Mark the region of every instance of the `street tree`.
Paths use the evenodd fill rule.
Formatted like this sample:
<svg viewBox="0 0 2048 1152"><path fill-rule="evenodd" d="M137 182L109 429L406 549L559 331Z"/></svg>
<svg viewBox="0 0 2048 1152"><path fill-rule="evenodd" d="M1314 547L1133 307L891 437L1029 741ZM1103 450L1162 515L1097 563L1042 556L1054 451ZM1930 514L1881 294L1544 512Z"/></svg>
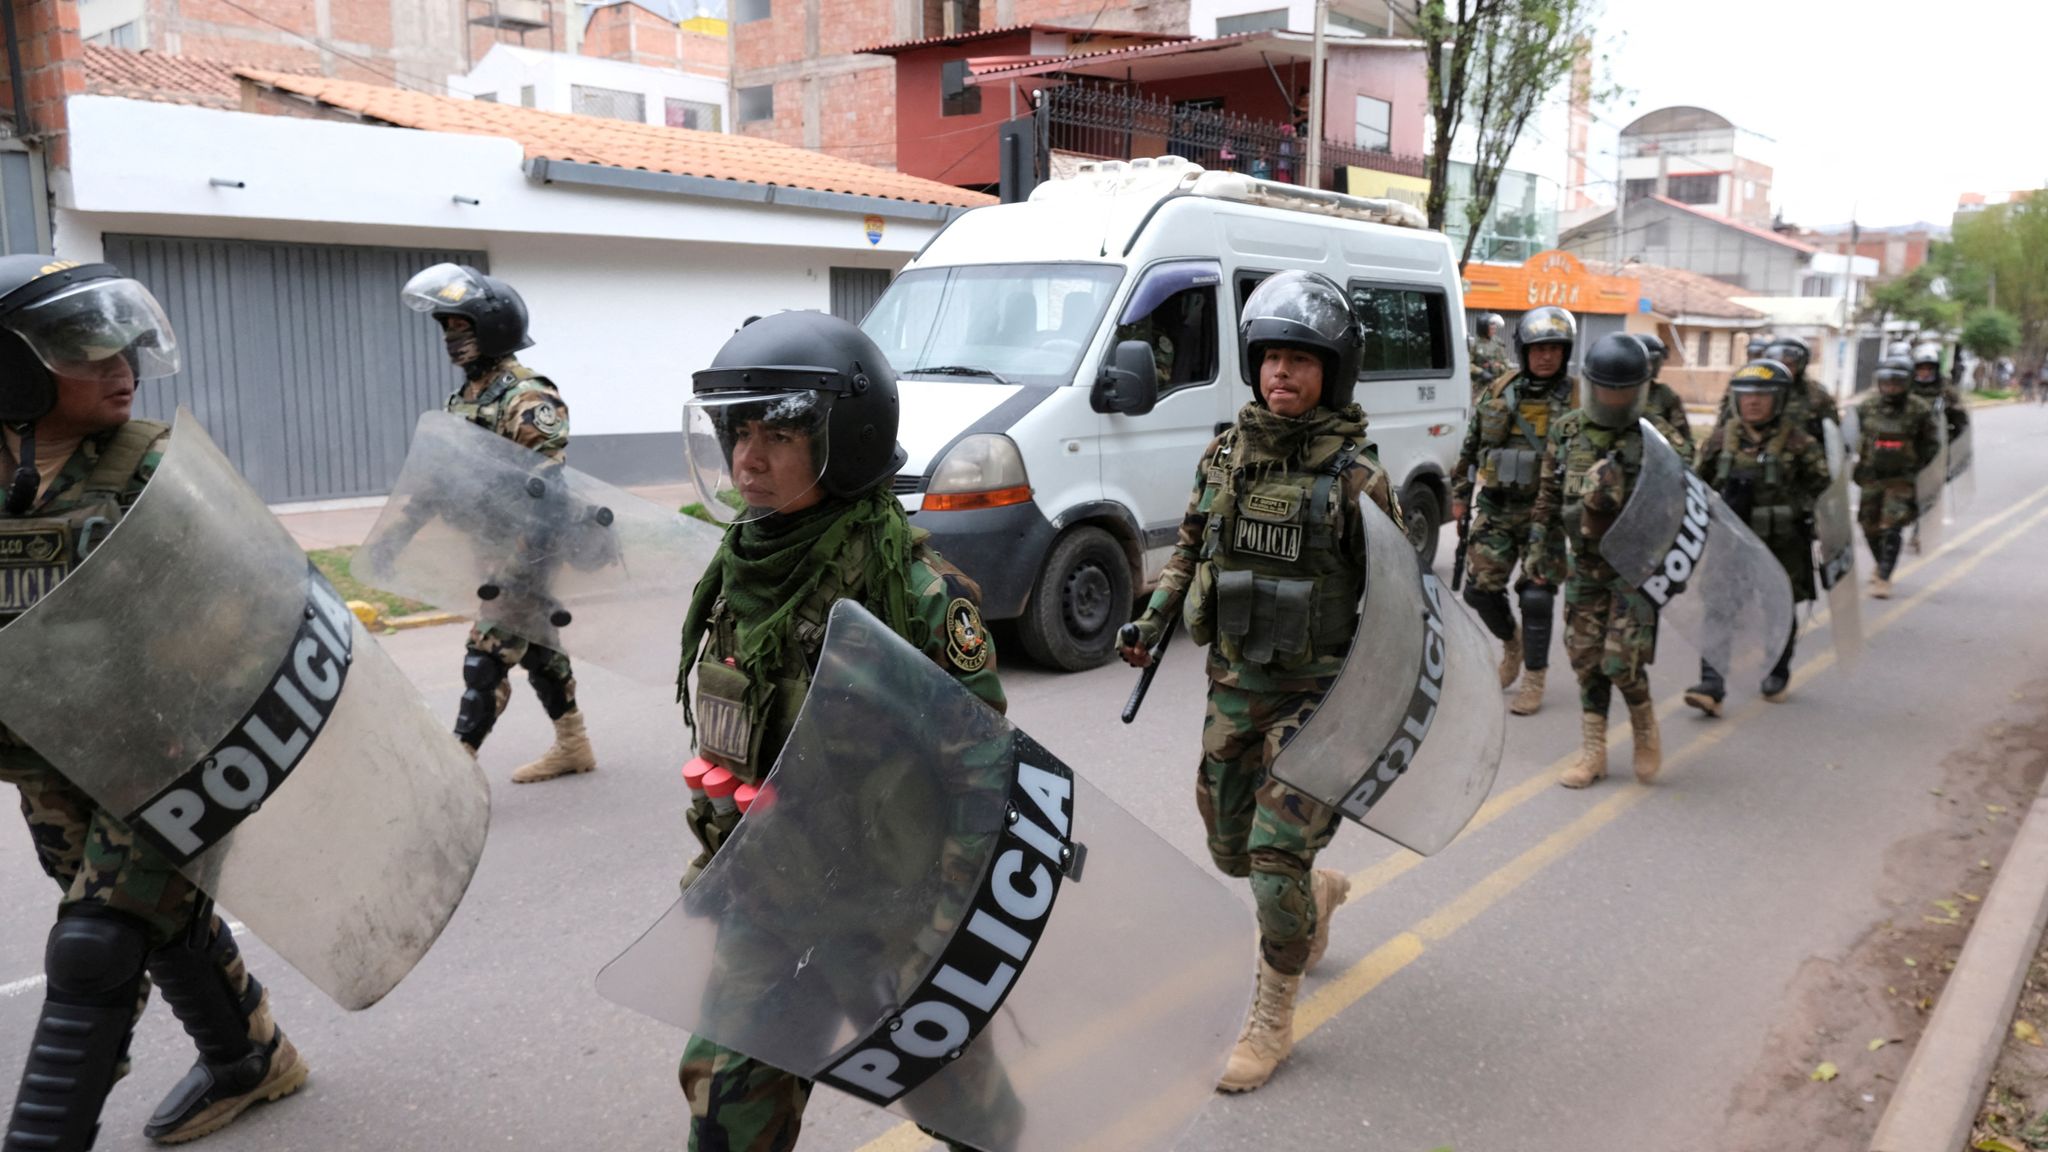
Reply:
<svg viewBox="0 0 2048 1152"><path fill-rule="evenodd" d="M1984 308L1973 313L1965 324L1960 340L1964 347L1983 360L1994 361L2018 349L2021 342L2020 323L2010 314L1997 308Z"/></svg>
<svg viewBox="0 0 2048 1152"><path fill-rule="evenodd" d="M1574 64L1591 43L1594 0L1422 0L1409 17L1410 30L1424 44L1434 132L1427 170L1431 185L1425 207L1430 228L1442 230L1449 209L1451 152L1454 141L1470 138L1475 158L1465 216L1469 226L1460 264L1470 261L1481 224L1492 207L1508 158L1526 125L1546 97L1573 73Z"/></svg>
<svg viewBox="0 0 2048 1152"><path fill-rule="evenodd" d="M2048 348L2048 189L2011 203L1987 208L1958 220L1954 229L1955 259L1966 270L1973 287L1981 282L1986 306L2006 314L2016 330L2016 338L2007 352L2018 351L2024 364L2039 364ZM1984 334L1993 334L1990 320ZM1978 323L1979 315L1972 315L1970 323Z"/></svg>
<svg viewBox="0 0 2048 1152"><path fill-rule="evenodd" d="M1962 315L1962 306L1952 295L1937 291L1937 284L1942 278L1935 265L1929 262L1872 289L1863 306L1863 318L1882 327L1892 319L1906 320L1922 331L1944 332L1954 328Z"/></svg>

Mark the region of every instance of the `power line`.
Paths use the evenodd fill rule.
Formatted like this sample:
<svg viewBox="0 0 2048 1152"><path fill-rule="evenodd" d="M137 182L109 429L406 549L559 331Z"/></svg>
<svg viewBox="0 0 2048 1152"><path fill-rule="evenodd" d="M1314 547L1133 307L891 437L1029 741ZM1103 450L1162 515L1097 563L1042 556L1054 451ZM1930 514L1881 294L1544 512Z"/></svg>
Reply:
<svg viewBox="0 0 2048 1152"><path fill-rule="evenodd" d="M339 49L315 36L310 36L272 19L233 0L219 0L223 4L252 18L309 44L321 51L331 54L387 79L397 86L430 95L441 95L439 82L425 80L434 90L407 85L394 64L390 72L378 67L370 61Z"/></svg>

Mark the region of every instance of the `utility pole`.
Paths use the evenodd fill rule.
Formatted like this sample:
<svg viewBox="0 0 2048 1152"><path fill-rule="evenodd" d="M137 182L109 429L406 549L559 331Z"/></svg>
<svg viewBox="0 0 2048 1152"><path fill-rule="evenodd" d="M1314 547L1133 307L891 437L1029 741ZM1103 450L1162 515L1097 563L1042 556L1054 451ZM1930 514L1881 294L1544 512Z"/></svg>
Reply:
<svg viewBox="0 0 2048 1152"><path fill-rule="evenodd" d="M1325 115L1324 85L1325 63L1325 36L1328 0L1315 0L1314 13L1308 136L1306 147L1306 186L1321 189L1321 148Z"/></svg>

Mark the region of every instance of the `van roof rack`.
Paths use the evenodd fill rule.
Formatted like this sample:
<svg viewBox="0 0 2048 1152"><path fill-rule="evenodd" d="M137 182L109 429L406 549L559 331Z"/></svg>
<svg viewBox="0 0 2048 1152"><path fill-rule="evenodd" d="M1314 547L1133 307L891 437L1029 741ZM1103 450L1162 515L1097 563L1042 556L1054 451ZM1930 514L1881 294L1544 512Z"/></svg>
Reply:
<svg viewBox="0 0 2048 1152"><path fill-rule="evenodd" d="M1426 216L1412 205L1388 198L1371 198L1327 191L1225 171L1209 171L1180 156L1163 156L1129 161L1109 160L1082 163L1072 175L1056 178L1034 190L1032 200L1078 198L1150 191L1157 195L1186 194L1402 227L1427 229Z"/></svg>

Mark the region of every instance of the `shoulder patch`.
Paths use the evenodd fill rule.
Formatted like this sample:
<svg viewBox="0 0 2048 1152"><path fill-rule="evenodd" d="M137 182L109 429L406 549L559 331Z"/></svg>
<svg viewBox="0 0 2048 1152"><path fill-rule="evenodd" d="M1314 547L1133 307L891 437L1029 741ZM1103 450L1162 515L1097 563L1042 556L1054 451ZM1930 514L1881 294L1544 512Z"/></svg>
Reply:
<svg viewBox="0 0 2048 1152"><path fill-rule="evenodd" d="M561 407L552 401L541 401L527 410L527 417L538 430L546 434L552 435L559 431L564 421Z"/></svg>
<svg viewBox="0 0 2048 1152"><path fill-rule="evenodd" d="M990 650L985 626L974 603L964 596L952 598L946 608L946 657L954 667L965 673L978 672L988 664Z"/></svg>

